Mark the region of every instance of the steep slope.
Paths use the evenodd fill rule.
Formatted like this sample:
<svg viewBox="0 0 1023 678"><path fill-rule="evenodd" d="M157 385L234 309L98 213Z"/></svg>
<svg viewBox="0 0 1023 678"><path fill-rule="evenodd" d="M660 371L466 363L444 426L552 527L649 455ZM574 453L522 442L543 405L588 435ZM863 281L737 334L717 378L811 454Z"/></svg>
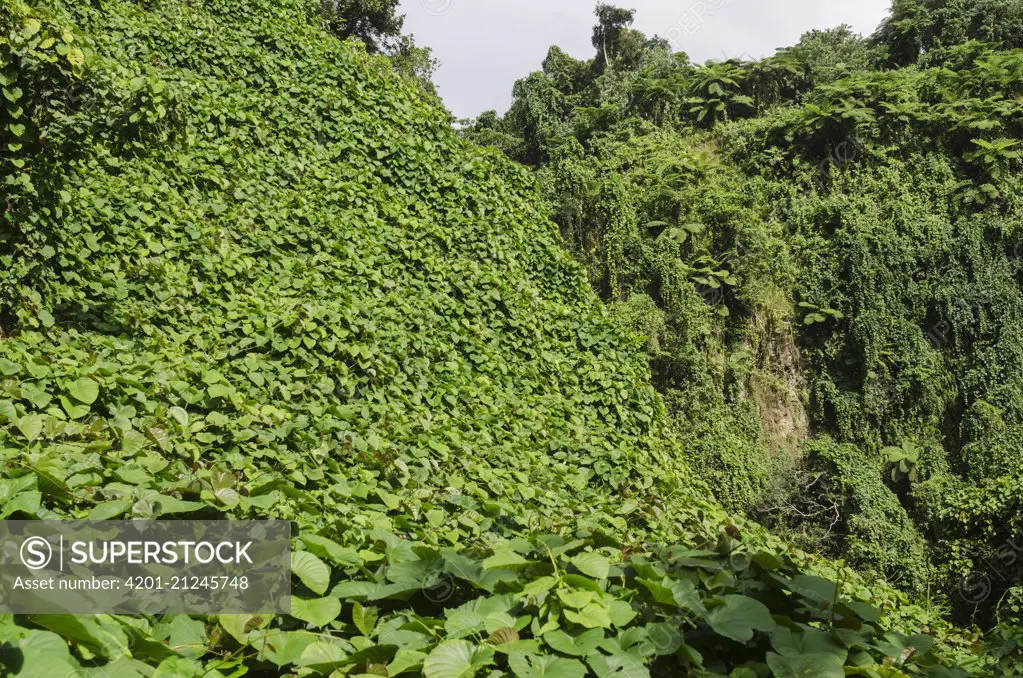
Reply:
<svg viewBox="0 0 1023 678"><path fill-rule="evenodd" d="M1 518L243 517L289 519L321 575L298 573L292 615L276 618L0 616L0 662L11 675L322 675L423 673L439 678L495 671L518 675L735 675L844 675L843 664L864 675L950 675L937 664L961 662L936 614L825 562L815 563L758 528L730 518L692 476L669 435L637 341L606 317L551 225L533 208L530 176L496 153L474 150L454 138L446 117L387 65L323 34L307 2L53 2L45 11L2 0L4 218L0 225L0 460ZM939 643L917 631L939 629Z"/></svg>

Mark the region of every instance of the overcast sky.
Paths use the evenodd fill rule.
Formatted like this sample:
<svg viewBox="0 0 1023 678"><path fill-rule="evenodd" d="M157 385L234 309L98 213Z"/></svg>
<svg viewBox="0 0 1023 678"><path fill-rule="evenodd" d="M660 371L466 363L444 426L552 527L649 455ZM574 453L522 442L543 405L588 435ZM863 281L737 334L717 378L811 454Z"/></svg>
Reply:
<svg viewBox="0 0 1023 678"><path fill-rule="evenodd" d="M459 117L472 117L490 108L504 113L511 102L511 91L514 81L539 68L550 46L556 44L577 58L593 57L590 39L597 0L402 0L402 11L407 15L406 31L415 34L418 44L431 47L442 64L434 79L448 107ZM651 0L619 0L611 4L638 10L634 27L649 35L657 34L668 39L697 62L735 57L754 58L771 55L776 48L794 44L806 30L831 27L846 23L862 34L870 34L887 13L891 0Z"/></svg>

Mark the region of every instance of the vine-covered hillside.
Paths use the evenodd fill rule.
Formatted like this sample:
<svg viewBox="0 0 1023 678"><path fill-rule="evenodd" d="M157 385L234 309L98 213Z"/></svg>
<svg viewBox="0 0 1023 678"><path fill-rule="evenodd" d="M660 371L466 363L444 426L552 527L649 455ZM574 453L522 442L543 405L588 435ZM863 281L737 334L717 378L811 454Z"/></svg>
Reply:
<svg viewBox="0 0 1023 678"><path fill-rule="evenodd" d="M672 435L638 338L606 313L539 204L529 173L501 156L457 140L446 113L386 61L326 32L313 5L295 0L99 0L87 2L0 3L0 165L4 210L0 228L0 519L273 518L293 521L294 576L290 615L150 616L0 615L0 674L20 677L83 676L147 677L409 675L445 678L472 676L953 676L994 671L974 651L974 637L947 626L937 610L825 560L813 558L722 509L685 463L686 449Z"/></svg>

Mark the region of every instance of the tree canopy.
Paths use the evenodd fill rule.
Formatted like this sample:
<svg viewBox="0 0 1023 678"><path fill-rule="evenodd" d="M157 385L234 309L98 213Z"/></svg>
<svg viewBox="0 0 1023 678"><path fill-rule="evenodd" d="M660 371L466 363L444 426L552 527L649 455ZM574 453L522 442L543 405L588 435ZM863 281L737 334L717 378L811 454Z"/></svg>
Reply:
<svg viewBox="0 0 1023 678"><path fill-rule="evenodd" d="M646 338L652 373L693 464L727 506L752 515L816 553L841 558L947 610L951 620L986 629L1005 676L1023 669L1014 649L1023 623L1023 568L1008 544L1022 527L1023 471L1012 451L1023 437L1023 299L1019 241L1023 234L1023 37L1020 3L1014 0L895 0L890 17L868 38L845 26L809 31L795 44L763 59L692 63L688 56L631 29L632 11L598 5L592 59L575 60L553 46L541 69L516 83L508 114L487 116L486 133L468 125L462 135L479 143L495 142L509 156L531 167L566 246L586 269L591 285L621 319ZM638 49L625 59L625 38Z"/></svg>
<svg viewBox="0 0 1023 678"><path fill-rule="evenodd" d="M363 42L371 52L383 52L400 37L404 24L404 16L397 12L401 0L320 0L325 24L331 32L343 39L356 38Z"/></svg>

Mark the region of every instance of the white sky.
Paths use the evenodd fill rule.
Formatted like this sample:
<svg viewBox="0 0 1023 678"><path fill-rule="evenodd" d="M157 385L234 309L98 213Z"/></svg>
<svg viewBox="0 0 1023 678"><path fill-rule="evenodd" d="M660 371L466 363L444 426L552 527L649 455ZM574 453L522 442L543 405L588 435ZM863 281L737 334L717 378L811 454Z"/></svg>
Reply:
<svg viewBox="0 0 1023 678"><path fill-rule="evenodd" d="M579 59L593 57L590 40L597 0L402 0L401 9L407 15L405 31L415 34L419 45L432 47L442 65L435 78L440 94L457 117L472 117L489 108L504 113L511 103L511 91L514 81L539 68L550 46L555 44ZM638 11L634 27L649 35L657 34L670 39L677 50L686 51L695 62L735 57L754 58L771 55L776 48L793 45L805 31L815 28L830 28L846 22L861 34L870 34L887 14L891 0L664 0L608 0L613 4Z"/></svg>

